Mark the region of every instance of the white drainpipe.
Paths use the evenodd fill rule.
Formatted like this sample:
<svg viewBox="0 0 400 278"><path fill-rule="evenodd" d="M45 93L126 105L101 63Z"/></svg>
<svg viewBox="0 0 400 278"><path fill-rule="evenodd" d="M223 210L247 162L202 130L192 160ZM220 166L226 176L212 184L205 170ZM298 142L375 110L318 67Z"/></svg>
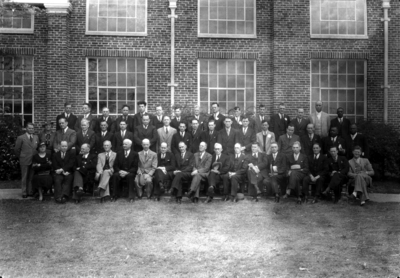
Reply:
<svg viewBox="0 0 400 278"><path fill-rule="evenodd" d="M177 0L169 0L169 7L171 11L171 15L168 15L169 18L171 18L171 82L167 85L172 88L171 89L171 106L175 105L174 104L174 101L175 87L178 86L175 82L174 70L175 62L175 19L179 17L175 14L175 10L177 7Z"/></svg>
<svg viewBox="0 0 400 278"><path fill-rule="evenodd" d="M390 7L390 0L382 0L382 6L384 14L384 17L381 19L384 23L384 85L382 86L384 91L384 123L387 124L388 122L388 91L390 87L388 81L388 29L388 25L390 20L388 16L388 12Z"/></svg>

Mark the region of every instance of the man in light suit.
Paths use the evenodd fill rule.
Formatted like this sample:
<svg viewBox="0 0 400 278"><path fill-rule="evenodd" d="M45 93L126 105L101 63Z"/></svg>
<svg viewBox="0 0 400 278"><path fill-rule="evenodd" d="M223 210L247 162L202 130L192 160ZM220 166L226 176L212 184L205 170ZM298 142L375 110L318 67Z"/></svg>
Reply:
<svg viewBox="0 0 400 278"><path fill-rule="evenodd" d="M279 109L278 113L272 116L270 122L270 130L275 133L275 138L279 138L280 136L285 134L287 128L290 123L290 118L288 115L284 114L285 110L285 106L284 102L279 104Z"/></svg>
<svg viewBox="0 0 400 278"><path fill-rule="evenodd" d="M337 117L331 120L331 124L330 127L337 127L338 131L338 135L343 138L343 139L348 140L350 132L350 128L351 124L350 120L344 117L344 110L342 107L338 107L340 108L337 108ZM350 153L353 150L349 150Z"/></svg>
<svg viewBox="0 0 400 278"><path fill-rule="evenodd" d="M111 141L107 140L103 143L104 152L98 154L98 158L96 168L96 177L99 181L99 186L98 186L100 198L100 203L102 203L106 197L110 196L110 184L109 186L110 179L114 172L113 168L116 157L116 153L111 150L112 146Z"/></svg>
<svg viewBox="0 0 400 278"><path fill-rule="evenodd" d="M299 108L297 112L297 117L291 121L291 125L293 125L295 129L294 132L294 134L298 135L300 138L304 135L306 134L306 129L309 122L309 120L308 118L304 118L304 110L303 108Z"/></svg>
<svg viewBox="0 0 400 278"><path fill-rule="evenodd" d="M77 121L77 117L71 112L72 110L72 106L70 103L66 102L64 105L64 113L62 113L56 117L56 131L60 130L60 126L58 125L60 117L61 118L65 118L67 122L67 124L70 129L74 129Z"/></svg>
<svg viewBox="0 0 400 278"><path fill-rule="evenodd" d="M144 139L148 139L150 143L150 149L154 152L156 152L157 142L158 138L156 137L158 136L156 128L150 124L151 120L149 114L144 114L142 117L142 125L137 126L135 127L135 131L133 136L134 142L134 150L137 152L143 150L142 143Z"/></svg>
<svg viewBox="0 0 400 278"><path fill-rule="evenodd" d="M242 126L239 131L240 137L239 142L241 145L241 151L247 154L251 152L251 145L257 141L255 130L250 127L249 128L250 120L247 116L242 119Z"/></svg>
<svg viewBox="0 0 400 278"><path fill-rule="evenodd" d="M95 130L95 128L97 121L96 117L92 114L91 115L91 110L92 108L90 103L84 103L82 107L83 113L84 114L80 116L79 115L75 124L75 131L77 132L80 130L81 126L80 127L82 119L85 119L89 121L89 129L91 130Z"/></svg>
<svg viewBox="0 0 400 278"><path fill-rule="evenodd" d="M81 124L81 129L77 132L76 137L76 145L75 143L76 154L79 155L81 151L81 146L84 144L89 144L91 147L91 153L95 153L95 146L96 138L95 133L94 131L89 129L89 121L85 119L82 119Z"/></svg>
<svg viewBox="0 0 400 278"><path fill-rule="evenodd" d="M164 124L165 125L157 130L158 134L158 141L157 146L160 146L163 142L167 143L169 153L170 151L171 153L171 144L173 135L177 132L175 128L171 127L170 124L171 120L169 116L164 116L164 121L163 119Z"/></svg>
<svg viewBox="0 0 400 278"><path fill-rule="evenodd" d="M217 142L224 146L224 148L223 153L227 154L227 155L235 153L234 149L234 145L240 141L240 134L238 130L234 129L231 127L232 123L232 119L227 117L224 121L225 128L219 131Z"/></svg>
<svg viewBox="0 0 400 278"><path fill-rule="evenodd" d="M207 121L209 121L213 120L215 124L215 130L218 131L222 130L224 128L224 124L225 116L220 113L220 108L218 103L213 103L211 104L212 114Z"/></svg>
<svg viewBox="0 0 400 278"><path fill-rule="evenodd" d="M53 148L56 153L60 150L61 141L66 141L68 144L68 151L72 149L74 152L75 150L76 136L76 132L72 129L71 129L66 125L69 123L67 123L65 118L60 118L59 120L60 130L57 131L53 142Z"/></svg>
<svg viewBox="0 0 400 278"><path fill-rule="evenodd" d="M19 159L20 168L22 177L21 181L22 197L26 199L28 195L32 196L33 192L32 191L32 186L31 182L33 177L32 164L32 160L33 156L37 153L37 148L39 141L38 135L34 135L34 125L30 122L26 124L26 133L22 135L17 138L14 150L15 154Z"/></svg>
<svg viewBox="0 0 400 278"><path fill-rule="evenodd" d="M292 148L294 143L296 142L300 142L300 138L299 136L294 134L294 127L291 125L289 125L287 129L287 133L283 135L280 136L278 141L279 151L286 155L288 155L292 154Z"/></svg>
<svg viewBox="0 0 400 278"><path fill-rule="evenodd" d="M138 198L141 199L143 194L143 188L146 190L147 199L151 199L153 188L153 177L158 164L157 159L157 154L150 150L150 139L143 139L142 146L143 150L138 153L139 157L138 172L135 180L135 184L137 192Z"/></svg>
<svg viewBox="0 0 400 278"><path fill-rule="evenodd" d="M192 178L190 189L188 193L188 197L192 200L193 203L198 203L200 189L200 185L201 181L206 181L208 177L211 165L212 155L206 152L207 145L204 141L199 144L199 152L194 154L194 163L193 170L191 174Z"/></svg>
<svg viewBox="0 0 400 278"><path fill-rule="evenodd" d="M262 132L257 133L256 138L256 142L258 146L259 150L259 152L262 152L268 155L269 154L271 153L271 144L275 142L276 142L275 134L272 132L268 130L269 126L268 122L265 119L262 125Z"/></svg>
<svg viewBox="0 0 400 278"><path fill-rule="evenodd" d="M322 101L316 101L315 106L316 112L310 114L309 118L309 122L314 124L315 132L315 134L319 135L322 138L328 136L329 131L331 122L330 123L330 118L328 114L322 111L322 105L323 107Z"/></svg>
<svg viewBox="0 0 400 278"><path fill-rule="evenodd" d="M265 105L261 104L259 107L259 111L258 115L255 116L254 124L255 128L255 132L258 133L262 131L262 125L264 121L270 122L270 118L267 114Z"/></svg>

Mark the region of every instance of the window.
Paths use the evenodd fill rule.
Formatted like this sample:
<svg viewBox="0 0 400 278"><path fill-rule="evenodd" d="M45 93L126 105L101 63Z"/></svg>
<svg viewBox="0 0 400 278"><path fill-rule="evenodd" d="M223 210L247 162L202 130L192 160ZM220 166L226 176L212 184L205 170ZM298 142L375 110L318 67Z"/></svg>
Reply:
<svg viewBox="0 0 400 278"><path fill-rule="evenodd" d="M147 35L147 0L87 0L87 13L86 17L87 19L86 34L90 35L91 34L97 35L101 34L110 35L135 36L143 36Z"/></svg>
<svg viewBox="0 0 400 278"><path fill-rule="evenodd" d="M367 33L367 13L366 0L311 0L311 38L352 38L357 39L368 38Z"/></svg>
<svg viewBox="0 0 400 278"><path fill-rule="evenodd" d="M87 61L88 74L87 83L88 101L92 106L92 113L97 114L101 114L101 109L106 106L110 109L110 115L117 115L124 104L128 104L132 110L136 113L136 102L142 100L147 100L146 88L147 78L146 74L147 70L146 59L105 58L89 58Z"/></svg>
<svg viewBox="0 0 400 278"><path fill-rule="evenodd" d="M19 56L15 57L11 56L0 56L0 112L4 111L5 114L12 115L21 115L23 126L26 121L33 122L33 57L29 56Z"/></svg>
<svg viewBox="0 0 400 278"><path fill-rule="evenodd" d="M198 0L198 16L199 14L198 23L198 37L218 37L247 38L256 38L256 0Z"/></svg>
<svg viewBox="0 0 400 278"><path fill-rule="evenodd" d="M34 13L28 13L16 10L14 11L9 10L9 11L5 10L2 16L0 14L0 33L34 33Z"/></svg>
<svg viewBox="0 0 400 278"><path fill-rule="evenodd" d="M362 119L366 117L366 90L367 62L364 60L311 60L311 106L312 112L316 112L314 103L318 100L323 100L323 111L335 117L337 108L341 106L344 110L345 116L353 122Z"/></svg>
<svg viewBox="0 0 400 278"><path fill-rule="evenodd" d="M199 101L202 111L210 111L211 102L219 102L221 113L227 114L232 109L236 106L239 106L243 111L254 108L255 104L255 90L256 86L255 82L256 78L256 65L255 61L234 60L219 60L199 60Z"/></svg>

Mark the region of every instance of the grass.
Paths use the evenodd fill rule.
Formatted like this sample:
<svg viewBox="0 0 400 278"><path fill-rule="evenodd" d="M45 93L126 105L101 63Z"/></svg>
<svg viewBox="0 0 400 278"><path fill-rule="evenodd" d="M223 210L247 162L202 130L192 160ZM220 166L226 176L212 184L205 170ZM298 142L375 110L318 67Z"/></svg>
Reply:
<svg viewBox="0 0 400 278"><path fill-rule="evenodd" d="M326 202L310 205L297 206L292 199L275 205L270 199L255 203L246 200L236 204L217 201L207 205L203 204L193 205L185 197L182 205L171 204L165 199L160 202L142 200L131 204L122 199L115 203L99 204L97 200L87 199L78 205L72 204L58 205L53 202L0 200L0 246L0 276L7 277L302 277L397 277L400 273L400 224L399 220L400 204L369 203L364 207L343 202L336 205Z"/></svg>

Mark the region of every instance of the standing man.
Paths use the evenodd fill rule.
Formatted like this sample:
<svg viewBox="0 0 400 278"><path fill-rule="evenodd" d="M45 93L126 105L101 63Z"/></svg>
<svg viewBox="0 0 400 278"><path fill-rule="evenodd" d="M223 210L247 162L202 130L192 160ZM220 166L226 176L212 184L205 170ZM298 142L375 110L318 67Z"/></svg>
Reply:
<svg viewBox="0 0 400 278"><path fill-rule="evenodd" d="M315 132L318 135L322 138L328 136L328 135L330 128L330 118L328 114L322 111L322 107L323 105L322 101L316 101L315 106L316 112L310 114L309 118L309 122L314 124Z"/></svg>
<svg viewBox="0 0 400 278"><path fill-rule="evenodd" d="M294 143L297 142L301 141L300 140L299 136L294 134L294 127L291 125L289 125L287 129L287 133L285 134L280 136L278 141L279 151L286 155L288 155L292 154L293 150L292 148Z"/></svg>
<svg viewBox="0 0 400 278"><path fill-rule="evenodd" d="M139 152L139 159L138 170L135 182L138 198L141 199L143 194L143 188L145 188L147 199L151 199L151 195L153 190L153 178L155 171L157 167L157 154L150 150L150 139L143 139L142 144L142 148L143 150Z"/></svg>
<svg viewBox="0 0 400 278"><path fill-rule="evenodd" d="M297 117L291 121L291 125L293 125L295 130L294 129L294 134L298 135L300 138L304 135L306 134L306 129L309 122L308 118L304 118L304 110L303 108L299 108L297 112Z"/></svg>
<svg viewBox="0 0 400 278"><path fill-rule="evenodd" d="M154 115L152 124L156 129L157 130L162 127L163 127L163 120L164 116L163 115L163 111L162 106L157 106L156 109L156 115Z"/></svg>
<svg viewBox="0 0 400 278"><path fill-rule="evenodd" d="M54 178L54 196L56 203L64 203L70 198L71 188L73 180L73 170L75 162L75 151L68 150L68 142L63 140L60 144L60 150L53 155L52 160L52 165L54 173L53 180Z"/></svg>
<svg viewBox="0 0 400 278"><path fill-rule="evenodd" d="M115 150L117 153L123 149L123 143L125 139L130 139L128 140L133 141L134 139L133 133L128 131L127 130L127 123L124 121L126 120L121 120L119 126L120 124L120 131L117 131L114 135L114 141L113 145Z"/></svg>
<svg viewBox="0 0 400 278"><path fill-rule="evenodd" d="M313 146L316 142L317 143L321 146L321 137L318 135L314 133L314 124L310 123L307 126L307 134L306 134L301 137L300 138L301 145L302 147L301 152L305 154L307 156L313 155Z"/></svg>
<svg viewBox="0 0 400 278"><path fill-rule="evenodd" d="M146 111L147 103L144 101L140 101L137 103L139 112L134 115L133 118L133 127L135 128L143 124L142 119L145 114L149 115L150 120L149 124L152 120L152 115L146 113Z"/></svg>
<svg viewBox="0 0 400 278"><path fill-rule="evenodd" d="M234 154L235 153L234 149L234 145L240 141L240 134L238 130L236 130L231 127L232 123L232 119L227 117L224 121L225 127L225 128L219 131L217 142L224 145L225 147L224 149L224 153L228 155L230 154Z"/></svg>
<svg viewBox="0 0 400 278"><path fill-rule="evenodd" d="M262 131L262 123L265 121L269 122L270 121L270 117L267 114L265 105L261 104L259 107L259 112L257 116L256 114L255 121L255 132L258 133Z"/></svg>
<svg viewBox="0 0 400 278"><path fill-rule="evenodd" d="M19 161L21 172L21 182L22 198L27 198L27 196L32 196L32 183L31 183L33 176L32 164L32 160L33 156L37 153L37 148L39 143L39 139L37 135L34 135L34 127L33 123L28 122L26 125L26 134L21 135L17 138L14 150L15 154L19 159Z"/></svg>
<svg viewBox="0 0 400 278"><path fill-rule="evenodd" d="M204 140L203 137L203 131L200 129L198 120L197 119L193 119L191 123L191 137L192 135L191 142L191 152L194 154L198 152L200 143L201 142Z"/></svg>
<svg viewBox="0 0 400 278"><path fill-rule="evenodd" d="M157 130L158 134L158 141L157 145L160 146L163 142L167 143L169 153L170 151L171 153L171 144L173 135L177 132L176 129L170 126L171 120L169 116L164 116L164 121L163 119L164 124L165 125Z"/></svg>
<svg viewBox="0 0 400 278"><path fill-rule="evenodd" d="M249 195L253 197L252 201L258 202L258 195L261 195L264 191L264 186L268 178L268 174L266 169L267 165L267 158L265 153L259 152L258 144L252 144L252 153L247 156L248 168L247 175L248 173L248 180L249 184L248 191Z"/></svg>
<svg viewBox="0 0 400 278"><path fill-rule="evenodd" d="M60 118L59 121L60 130L57 131L53 142L53 148L56 153L60 150L61 141L66 141L68 145L68 150L74 149L72 150L75 151L76 136L76 132L72 129L71 129L66 125L69 123L67 123L65 118Z"/></svg>
<svg viewBox="0 0 400 278"><path fill-rule="evenodd" d="M272 132L268 130L269 126L268 122L265 119L262 125L262 131L256 134L256 142L259 148L259 152L262 152L268 155L269 154L271 153L271 144L275 142L276 142L275 134Z"/></svg>
<svg viewBox="0 0 400 278"><path fill-rule="evenodd" d="M243 116L241 113L241 111L240 107L236 106L235 108L234 106L234 116L232 120L232 128L238 130L240 130L242 128L242 124Z"/></svg>
<svg viewBox="0 0 400 278"><path fill-rule="evenodd" d="M330 130L330 136L322 138L322 146L324 154L326 154L329 158L330 156L330 150L332 146L336 146L339 152L338 154L341 156L345 156L347 155L346 150L346 141L342 138L338 136L338 131L337 127L331 127Z"/></svg>
<svg viewBox="0 0 400 278"><path fill-rule="evenodd" d="M174 114L175 116L171 121L170 125L177 130L178 130L179 126L181 122L185 122L186 126L188 126L186 121L185 120L181 115L182 112L180 106L176 106L174 109Z"/></svg>
<svg viewBox="0 0 400 278"><path fill-rule="evenodd" d="M357 126L356 124L352 124L350 128L350 136L348 142L347 150L353 150L355 146L357 146L361 147L362 151L361 156L363 158L369 158L369 148L368 143L366 137L362 134L357 132ZM348 151L348 159L351 159L353 156L353 152Z"/></svg>
<svg viewBox="0 0 400 278"><path fill-rule="evenodd" d="M160 201L160 198L163 192L169 189L165 187L166 182L171 182L173 179L173 172L176 168L176 161L175 156L172 152L167 152L168 148L167 143L163 142L160 146L160 151L157 156L157 166L154 177L154 194L157 201Z"/></svg>
<svg viewBox="0 0 400 278"><path fill-rule="evenodd" d="M96 168L96 175L100 181L98 186L100 198L100 203L102 203L107 196L110 196L110 187L109 183L110 179L114 173L114 169L113 169L116 157L116 153L111 150L112 144L110 140L105 140L103 144L104 152L99 153Z"/></svg>
<svg viewBox="0 0 400 278"><path fill-rule="evenodd" d="M192 147L192 137L190 133L191 132L186 132L187 129L186 124L185 122L180 122L179 127L179 132L175 133L172 138L171 145L171 149L174 154L174 155L179 154L180 154L179 145L180 142L185 142L185 144L190 151Z"/></svg>
<svg viewBox="0 0 400 278"><path fill-rule="evenodd" d="M158 141L157 132L156 128L150 124L151 120L149 114L144 114L142 117L142 125L136 126L135 129L135 133L133 134L134 144L134 150L137 152L141 152L139 151L143 150L142 143L144 139L148 139L150 143L150 147L151 151L156 152L157 142Z"/></svg>
<svg viewBox="0 0 400 278"><path fill-rule="evenodd" d="M75 131L77 132L80 130L82 118L88 120L89 124L89 129L93 131L94 130L95 130L96 123L97 121L94 115L90 113L92 108L90 103L85 103L82 105L83 115L80 116L79 115L75 124Z"/></svg>
<svg viewBox="0 0 400 278"><path fill-rule="evenodd" d="M126 130L130 132L134 132L134 121L133 117L129 115L130 107L126 104L122 106L121 111L122 115L119 116L114 122L113 127L111 130L114 134L120 131L120 123L121 121L125 121L127 128L126 126Z"/></svg>
<svg viewBox="0 0 400 278"><path fill-rule="evenodd" d="M244 184L247 170L248 166L245 154L242 153L242 147L238 142L235 146L235 154L230 156L230 168L227 174L223 176L224 194L224 201L228 201L230 198L232 202L238 202L237 193L240 188L242 193L244 192Z"/></svg>
<svg viewBox="0 0 400 278"><path fill-rule="evenodd" d="M75 143L76 154L79 155L81 150L81 146L84 144L89 144L92 149L90 150L92 153L95 152L95 143L96 138L95 134L93 130L89 130L89 121L85 119L82 119L81 123L81 127L79 131L77 132L76 137L76 145Z"/></svg>
<svg viewBox="0 0 400 278"><path fill-rule="evenodd" d="M217 144L218 134L219 132L215 130L215 124L214 120L210 120L208 123L208 130L204 132L203 139L206 142L207 146L207 152L211 154L211 155L214 154L214 146L216 142Z"/></svg>
<svg viewBox="0 0 400 278"><path fill-rule="evenodd" d="M99 154L103 152L104 150L104 142L106 141L110 141L110 149L113 141L114 143L114 133L108 131L108 125L106 121L101 121L100 126L100 133L99 131L96 135L96 153Z"/></svg>
<svg viewBox="0 0 400 278"><path fill-rule="evenodd" d="M102 110L102 116L100 116L97 118L95 130L94 130L96 133L100 131L101 130L100 125L102 121L106 121L108 126L107 131L110 132L112 128L113 124L113 120L111 116L108 114L110 114L109 109L108 107L104 107Z"/></svg>
<svg viewBox="0 0 400 278"><path fill-rule="evenodd" d="M208 126L206 125L208 124L206 116L200 114L200 107L197 105L195 105L193 110L194 112L195 113L191 116L188 116L186 120L189 123L191 123L193 119L197 119L199 123L199 126L200 130L205 131L206 131ZM189 131L191 131L191 127L189 127Z"/></svg>
<svg viewBox="0 0 400 278"><path fill-rule="evenodd" d="M280 136L285 134L288 127L290 123L290 118L288 115L284 114L285 110L285 106L284 102L279 104L279 109L278 113L272 116L270 122L271 127L270 130L275 133L275 138L279 138Z"/></svg>
<svg viewBox="0 0 400 278"><path fill-rule="evenodd" d="M271 188L275 195L275 203L279 203L280 199L281 189L285 188L286 174L286 156L279 152L278 151L278 144L274 141L271 145L271 154L267 155L267 166L268 176L264 182L267 186L267 187Z"/></svg>
<svg viewBox="0 0 400 278"><path fill-rule="evenodd" d="M213 120L215 124L215 130L218 131L222 130L224 127L225 116L219 113L220 109L220 108L218 103L212 103L211 108L212 112L212 116L210 116L208 121L211 122L209 121Z"/></svg>
<svg viewBox="0 0 400 278"><path fill-rule="evenodd" d="M240 136L239 137L239 142L241 145L241 151L246 154L249 154L251 151L251 145L256 142L257 142L256 135L255 131L250 127L249 128L250 120L248 117L244 117L243 119L242 117L242 126L239 131Z"/></svg>
<svg viewBox="0 0 400 278"><path fill-rule="evenodd" d="M344 139L347 140L349 136L350 132L350 127L351 125L350 120L344 117L344 109L341 107L340 106L337 110L337 118L332 119L331 122L330 127L337 127L338 131L338 135Z"/></svg>
<svg viewBox="0 0 400 278"><path fill-rule="evenodd" d="M56 121L56 131L60 130L60 126L58 125L60 117L61 118L65 118L67 123L67 125L70 129L74 129L77 121L77 117L71 112L72 110L72 106L70 103L66 102L64 105L64 112L57 116Z"/></svg>

